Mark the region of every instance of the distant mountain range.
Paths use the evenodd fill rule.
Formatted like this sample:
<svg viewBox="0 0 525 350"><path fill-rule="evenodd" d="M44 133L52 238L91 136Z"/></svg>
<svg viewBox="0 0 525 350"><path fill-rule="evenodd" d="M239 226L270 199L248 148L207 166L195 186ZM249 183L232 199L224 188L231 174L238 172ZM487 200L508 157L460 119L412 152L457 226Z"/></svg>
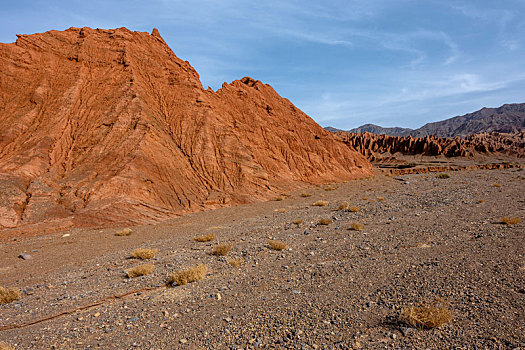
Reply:
<svg viewBox="0 0 525 350"><path fill-rule="evenodd" d="M402 128L398 127L385 128L372 124L366 124L356 128L347 131L351 133L359 133L368 132L376 134L384 134L392 136L408 136L423 137L429 135L434 135L440 137L454 137L459 136L463 137L468 135L486 132L496 132L511 133L525 130L525 103L519 104L506 104L498 108L483 108L475 112L432 123L428 123L417 129ZM326 130L333 131L344 131L327 126Z"/></svg>

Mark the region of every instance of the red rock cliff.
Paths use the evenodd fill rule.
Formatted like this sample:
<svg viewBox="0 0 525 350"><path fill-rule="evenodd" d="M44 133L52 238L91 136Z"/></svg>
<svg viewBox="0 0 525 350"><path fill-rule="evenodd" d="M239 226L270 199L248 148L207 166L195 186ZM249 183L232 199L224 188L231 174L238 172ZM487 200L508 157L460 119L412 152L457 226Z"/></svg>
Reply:
<svg viewBox="0 0 525 350"><path fill-rule="evenodd" d="M371 166L365 158L335 138L287 100L279 96L269 85L247 78L225 84L216 92L202 88L197 72L186 62L175 56L155 29L151 34L124 29L106 30L84 28L71 28L65 31L54 31L31 35L19 35L15 44L0 44L0 229L58 219L67 219L75 225L128 224L154 222L185 212L270 198L278 192L302 187L306 184L371 176Z"/></svg>

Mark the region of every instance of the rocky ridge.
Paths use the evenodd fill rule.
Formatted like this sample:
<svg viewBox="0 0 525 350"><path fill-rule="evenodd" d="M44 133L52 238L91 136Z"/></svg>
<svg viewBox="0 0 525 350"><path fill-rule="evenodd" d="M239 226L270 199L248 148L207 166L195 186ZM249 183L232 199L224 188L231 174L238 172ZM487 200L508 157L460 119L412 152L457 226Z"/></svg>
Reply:
<svg viewBox="0 0 525 350"><path fill-rule="evenodd" d="M525 130L525 103L520 103L516 104L506 104L497 108L483 108L474 112L440 121L426 124L418 129L413 129L396 127L386 128L372 124L366 124L356 128L347 131L353 133L369 132L376 134L384 134L392 136L403 136L424 137L428 135L433 135L439 137L453 138L458 136L463 137L473 134L498 132L499 133L513 133L520 132ZM332 131L343 131L328 127L327 130Z"/></svg>
<svg viewBox="0 0 525 350"><path fill-rule="evenodd" d="M361 126L347 131L353 133L362 133L367 132L375 134L384 134L394 136L404 136L411 135L409 134L415 130L409 128L393 127L383 127L373 124L365 124Z"/></svg>

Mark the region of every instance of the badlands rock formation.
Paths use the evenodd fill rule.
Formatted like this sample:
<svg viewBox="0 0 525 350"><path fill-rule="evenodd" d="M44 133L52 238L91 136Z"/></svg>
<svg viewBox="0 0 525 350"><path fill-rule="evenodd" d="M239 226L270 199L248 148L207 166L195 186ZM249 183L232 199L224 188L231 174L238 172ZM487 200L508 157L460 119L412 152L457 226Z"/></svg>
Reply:
<svg viewBox="0 0 525 350"><path fill-rule="evenodd" d="M489 134L486 133L470 135L465 138L440 138L435 136L417 137L408 136L404 137L372 134L373 133L354 133L340 132L336 135L351 147L367 157L371 161L380 161L385 158L385 155L389 156L398 153L409 155L442 156L451 157L474 157L480 155L501 154L513 156L521 158L525 157L525 132L510 134L495 133Z"/></svg>
<svg viewBox="0 0 525 350"><path fill-rule="evenodd" d="M302 187L307 183L319 183L371 176L371 166L365 158L323 129L286 99L282 98L268 85L247 77L224 85L216 92L202 88L197 72L186 62L175 56L156 30L151 33L133 32L123 28L112 30L71 28L65 31L54 31L31 35L19 35L15 43L0 45L0 229L47 222L55 226L71 226L145 223L158 221L181 213L271 198L280 192Z"/></svg>

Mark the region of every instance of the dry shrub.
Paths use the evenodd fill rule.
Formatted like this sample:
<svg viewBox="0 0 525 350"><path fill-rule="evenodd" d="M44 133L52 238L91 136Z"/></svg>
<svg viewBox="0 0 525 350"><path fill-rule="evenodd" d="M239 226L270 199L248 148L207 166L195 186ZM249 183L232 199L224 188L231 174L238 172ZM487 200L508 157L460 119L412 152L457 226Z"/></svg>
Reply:
<svg viewBox="0 0 525 350"><path fill-rule="evenodd" d="M501 224L505 224L509 226L512 225L517 224L521 222L521 218L517 217L508 217L506 216L502 218L500 222Z"/></svg>
<svg viewBox="0 0 525 350"><path fill-rule="evenodd" d="M440 298L436 298L432 303L423 302L418 306L411 306L402 309L399 320L416 328L427 329L438 327L451 321L452 319L452 312L449 308L449 303Z"/></svg>
<svg viewBox="0 0 525 350"><path fill-rule="evenodd" d="M140 248L135 250L131 253L131 255L133 258L142 259L144 260L154 258L155 255L158 251L158 249L150 249L144 248Z"/></svg>
<svg viewBox="0 0 525 350"><path fill-rule="evenodd" d="M328 205L328 202L326 201L319 200L317 201L311 205L316 206L323 207Z"/></svg>
<svg viewBox="0 0 525 350"><path fill-rule="evenodd" d="M220 256L224 256L228 254L232 248L233 246L233 244L217 244L212 250L210 254L213 255Z"/></svg>
<svg viewBox="0 0 525 350"><path fill-rule="evenodd" d="M299 219L298 220L294 220L293 223L293 224L298 225L302 224L303 222L303 220Z"/></svg>
<svg viewBox="0 0 525 350"><path fill-rule="evenodd" d="M275 240L268 240L268 243L271 249L278 250L278 251L286 249L288 247L287 244L281 241Z"/></svg>
<svg viewBox="0 0 525 350"><path fill-rule="evenodd" d="M491 186L496 187L501 187L502 185L495 183Z"/></svg>
<svg viewBox="0 0 525 350"><path fill-rule="evenodd" d="M306 192L302 192L300 195L302 197L306 197L304 198L308 197L310 197L313 195L311 194Z"/></svg>
<svg viewBox="0 0 525 350"><path fill-rule="evenodd" d="M377 197L377 200L381 202L385 200L385 198L383 197Z"/></svg>
<svg viewBox="0 0 525 350"><path fill-rule="evenodd" d="M241 257L237 258L228 260L228 263L233 267L239 267L243 265L244 263L244 259Z"/></svg>
<svg viewBox="0 0 525 350"><path fill-rule="evenodd" d="M5 304L10 303L20 298L20 293L18 289L0 287L0 304Z"/></svg>
<svg viewBox="0 0 525 350"><path fill-rule="evenodd" d="M347 209L351 212L358 212L360 211L360 207L358 206L351 206Z"/></svg>
<svg viewBox="0 0 525 350"><path fill-rule="evenodd" d="M208 242L213 240L217 237L216 236L215 234L205 234L207 235L203 235L195 237L193 239L198 242Z"/></svg>
<svg viewBox="0 0 525 350"><path fill-rule="evenodd" d="M286 213L287 211L287 210L283 208L281 208L273 210L276 212L282 213Z"/></svg>
<svg viewBox="0 0 525 350"><path fill-rule="evenodd" d="M207 265L199 264L200 265L183 270L177 271L171 274L169 278L169 284L176 284L180 286L184 285L201 280L204 278L208 270Z"/></svg>
<svg viewBox="0 0 525 350"><path fill-rule="evenodd" d="M280 197L275 198L275 201L283 201L285 198L282 196L278 196Z"/></svg>
<svg viewBox="0 0 525 350"><path fill-rule="evenodd" d="M332 221L332 220L328 218L321 218L318 220L318 224L321 225L328 225L333 222Z"/></svg>
<svg viewBox="0 0 525 350"><path fill-rule="evenodd" d="M120 230L115 233L115 236L127 236L131 235L132 231L130 228L125 228L121 230Z"/></svg>
<svg viewBox="0 0 525 350"><path fill-rule="evenodd" d="M374 203L377 201L375 199L371 199L370 201L369 199L369 203Z"/></svg>
<svg viewBox="0 0 525 350"><path fill-rule="evenodd" d="M328 186L324 187L324 190L327 191L333 191L337 189L337 186L333 185L326 185Z"/></svg>
<svg viewBox="0 0 525 350"><path fill-rule="evenodd" d="M344 202L338 206L337 210L344 210L348 209L349 205L349 203L345 201L346 202Z"/></svg>
<svg viewBox="0 0 525 350"><path fill-rule="evenodd" d="M141 276L147 275L153 272L154 268L154 265L150 264L146 265L142 265L131 268L126 270L126 274L128 278L135 278Z"/></svg>
<svg viewBox="0 0 525 350"><path fill-rule="evenodd" d="M364 196L363 195L362 200L366 201L367 199L368 201L368 197Z"/></svg>
<svg viewBox="0 0 525 350"><path fill-rule="evenodd" d="M0 342L0 350L13 350L15 349L11 346L4 343Z"/></svg>
<svg viewBox="0 0 525 350"><path fill-rule="evenodd" d="M480 199L476 202L479 203L484 203L484 200L482 199Z"/></svg>
<svg viewBox="0 0 525 350"><path fill-rule="evenodd" d="M436 178L441 179L446 179L450 178L450 175L448 174L440 174L436 175Z"/></svg>
<svg viewBox="0 0 525 350"><path fill-rule="evenodd" d="M355 222L351 224L350 229L350 230L359 231L363 230L365 226L363 225L365 224Z"/></svg>

